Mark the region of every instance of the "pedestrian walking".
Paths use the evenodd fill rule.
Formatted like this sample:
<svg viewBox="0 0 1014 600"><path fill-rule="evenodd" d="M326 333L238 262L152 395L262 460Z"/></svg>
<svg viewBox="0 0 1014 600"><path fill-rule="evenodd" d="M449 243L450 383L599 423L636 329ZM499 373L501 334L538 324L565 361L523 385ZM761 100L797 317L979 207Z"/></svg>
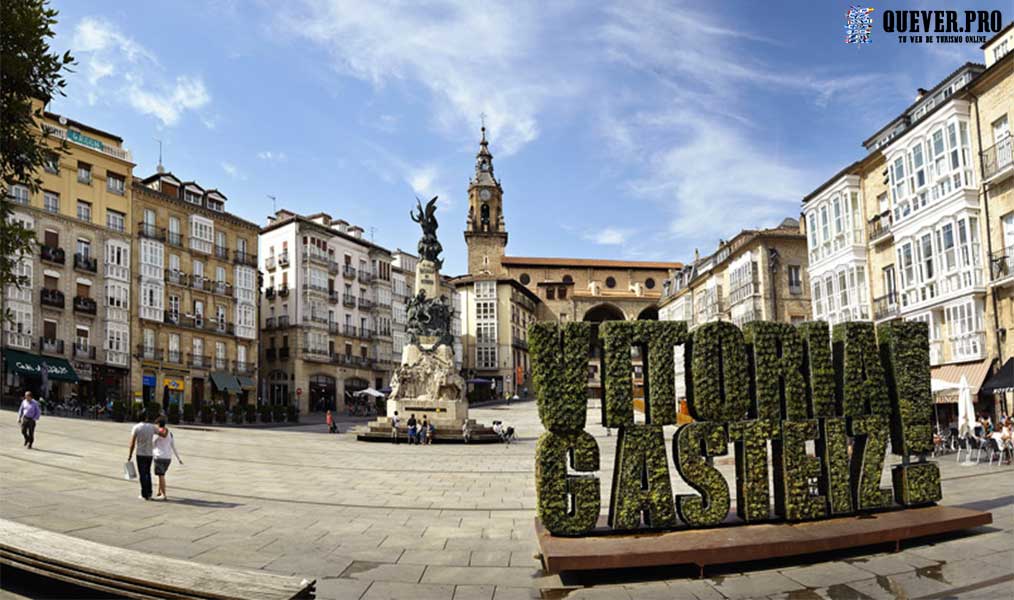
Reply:
<svg viewBox="0 0 1014 600"><path fill-rule="evenodd" d="M165 417L160 417L157 422L158 428L152 439L153 447L154 469L155 473L158 478L158 489L155 496L167 501L165 477L171 463L173 454L182 466L183 462L176 449L173 434L167 429Z"/></svg>
<svg viewBox="0 0 1014 600"><path fill-rule="evenodd" d="M128 463L132 460L136 449L136 462L141 491L139 499L150 500L152 495L151 469L153 460L153 438L157 436L165 437L166 432L159 430L154 423L158 415L142 413L145 417L133 427L128 455Z"/></svg>
<svg viewBox="0 0 1014 600"><path fill-rule="evenodd" d="M31 392L26 391L18 412L18 420L24 440L24 446L31 450L34 444L36 424L41 416L41 409L38 402L33 398Z"/></svg>
<svg viewBox="0 0 1014 600"><path fill-rule="evenodd" d="M391 418L391 434L393 444L398 444L398 431L399 419L398 412L394 410L394 414Z"/></svg>
<svg viewBox="0 0 1014 600"><path fill-rule="evenodd" d="M329 409L326 413L326 421L328 428L329 434L334 434L338 432L338 429L331 411Z"/></svg>

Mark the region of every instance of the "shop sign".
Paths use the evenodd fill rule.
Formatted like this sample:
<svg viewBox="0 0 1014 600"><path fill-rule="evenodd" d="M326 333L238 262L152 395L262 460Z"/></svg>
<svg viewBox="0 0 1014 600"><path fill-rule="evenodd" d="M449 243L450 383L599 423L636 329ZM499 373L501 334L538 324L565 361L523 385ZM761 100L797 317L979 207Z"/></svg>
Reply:
<svg viewBox="0 0 1014 600"><path fill-rule="evenodd" d="M165 377L162 384L170 390L175 391L183 391L185 386L184 380L179 378L175 378Z"/></svg>

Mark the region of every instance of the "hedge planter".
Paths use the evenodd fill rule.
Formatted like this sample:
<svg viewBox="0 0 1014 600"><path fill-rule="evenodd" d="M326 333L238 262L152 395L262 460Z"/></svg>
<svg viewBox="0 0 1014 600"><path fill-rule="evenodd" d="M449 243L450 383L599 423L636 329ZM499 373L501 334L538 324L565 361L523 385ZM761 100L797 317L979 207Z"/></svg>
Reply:
<svg viewBox="0 0 1014 600"><path fill-rule="evenodd" d="M600 466L599 448L593 436L585 431L562 433L548 431L539 438L536 448L535 473L538 518L553 535L570 536L583 534L593 529L596 525L601 507L599 478L593 475L568 475L568 466L576 472L596 472Z"/></svg>
<svg viewBox="0 0 1014 600"><path fill-rule="evenodd" d="M751 420L731 423L729 427L729 436L734 442L736 460L737 514L744 522L758 522L770 519L770 496L767 441L781 434L776 420Z"/></svg>
<svg viewBox="0 0 1014 600"><path fill-rule="evenodd" d="M793 326L785 323L756 321L745 324L744 331L745 342L752 347L756 403L756 416L760 419L807 419L809 414L803 370L803 349L801 337Z"/></svg>
<svg viewBox="0 0 1014 600"><path fill-rule="evenodd" d="M701 495L680 494L676 496L676 506L680 519L692 526L711 526L720 524L727 516L730 509L730 496L727 482L718 470L707 462L706 458L721 456L727 454L728 441L724 424L701 422L680 426L673 440L673 457L678 472L685 482Z"/></svg>
<svg viewBox="0 0 1014 600"><path fill-rule="evenodd" d="M677 523L662 425L629 425L620 428L616 453L609 516L610 527L620 530L628 530L642 528L648 529L674 527Z"/></svg>
<svg viewBox="0 0 1014 600"><path fill-rule="evenodd" d="M844 416L862 416L870 414L889 416L891 412L890 400L884 372L876 342L873 323L868 322L848 322L835 325L833 331L835 362L843 365L841 387L842 408Z"/></svg>
<svg viewBox="0 0 1014 600"><path fill-rule="evenodd" d="M809 455L806 450L806 441L818 439L818 422L814 419L798 421L784 421L781 425L781 440L773 445L774 453L776 512L788 521L802 521L826 517L827 509L825 497L819 493L819 482L821 475L820 463L817 457Z"/></svg>
<svg viewBox="0 0 1014 600"><path fill-rule="evenodd" d="M837 415L835 387L835 373L830 335L828 325L825 321L804 322L797 327L803 346L804 363L803 371L808 384L809 403L814 417L829 417Z"/></svg>
<svg viewBox="0 0 1014 600"><path fill-rule="evenodd" d="M824 467L820 482L820 491L827 499L829 515L845 515L854 512L853 498L850 481L850 468L848 450L847 423L844 416L819 419L820 434L816 444L817 452L823 463Z"/></svg>
<svg viewBox="0 0 1014 600"><path fill-rule="evenodd" d="M929 336L927 323L916 321L896 321L881 325L878 329L882 359L887 366L887 379L896 413L891 421L891 447L894 454L906 457L931 453L934 447L932 429L933 405L930 372L923 366L929 363Z"/></svg>
<svg viewBox="0 0 1014 600"><path fill-rule="evenodd" d="M636 346L641 350L642 362L646 367L645 390L645 423L656 425L676 425L674 350L677 345L685 343L687 336L686 323L670 321L608 321L601 325L600 330L604 351L603 383L605 391L603 406L606 426L615 427L634 424L633 413L632 367L630 357L631 347Z"/></svg>
<svg viewBox="0 0 1014 600"><path fill-rule="evenodd" d="M879 487L884 464L889 433L888 418L880 415L871 415L866 417L852 418L851 423L851 433L854 437L853 452L851 464L851 473L853 500L856 510L863 511L881 509L891 505L892 490Z"/></svg>
<svg viewBox="0 0 1014 600"><path fill-rule="evenodd" d="M528 340L532 369L532 378L536 393L537 405L541 422L547 430L562 433L581 431L586 425L588 361L591 345L591 324L583 322L560 325L541 321L530 326Z"/></svg>
<svg viewBox="0 0 1014 600"><path fill-rule="evenodd" d="M692 383L687 389L687 402L690 414L697 421L709 421L728 422L747 419L750 406L749 382L746 352L743 334L736 326L729 322L719 321L701 325L693 332L691 345Z"/></svg>
<svg viewBox="0 0 1014 600"><path fill-rule="evenodd" d="M939 468L937 463L922 463L896 466L892 468L892 478L895 501L904 506L916 506L934 503L942 500L942 491Z"/></svg>

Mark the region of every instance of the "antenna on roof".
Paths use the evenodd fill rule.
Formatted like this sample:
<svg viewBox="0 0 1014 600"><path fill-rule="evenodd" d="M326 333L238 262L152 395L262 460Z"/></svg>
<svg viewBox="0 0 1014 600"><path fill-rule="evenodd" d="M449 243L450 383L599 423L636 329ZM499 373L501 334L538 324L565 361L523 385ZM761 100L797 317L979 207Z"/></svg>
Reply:
<svg viewBox="0 0 1014 600"><path fill-rule="evenodd" d="M272 203L272 214L273 214L277 213L276 204L276 197L273 195L267 195L267 198L271 199Z"/></svg>
<svg viewBox="0 0 1014 600"><path fill-rule="evenodd" d="M371 243L374 243L374 241L375 227L371 226L370 229L370 239Z"/></svg>
<svg viewBox="0 0 1014 600"><path fill-rule="evenodd" d="M157 168L157 173L161 174L165 172L163 164L163 141L158 138L153 138L158 142L159 148L159 154Z"/></svg>

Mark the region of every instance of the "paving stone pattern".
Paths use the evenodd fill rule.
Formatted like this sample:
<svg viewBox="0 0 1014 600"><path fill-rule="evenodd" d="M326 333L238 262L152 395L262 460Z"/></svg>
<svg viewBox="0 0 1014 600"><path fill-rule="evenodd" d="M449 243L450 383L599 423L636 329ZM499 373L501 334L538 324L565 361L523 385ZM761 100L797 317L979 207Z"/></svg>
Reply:
<svg viewBox="0 0 1014 600"><path fill-rule="evenodd" d="M122 479L131 424L48 417L40 420L35 450L24 450L13 412L0 412L0 517L104 543L189 560L317 578L318 599L379 598L508 600L518 598L795 598L912 598L952 594L965 598L1014 597L1014 469L1008 466L958 466L953 456L941 458L946 503L992 510L995 524L969 533L909 543L898 554L881 547L827 555L708 569L705 579L696 579L696 569L674 568L547 577L540 571L533 528L535 500L533 466L534 441L542 431L532 402L472 410L479 422L498 419L515 426L523 440L513 445L437 445L424 447L356 442L352 434L326 435L323 424L281 429L177 427L174 435L185 465L173 464L168 476L170 502L139 501L137 484ZM602 450L603 511L607 505L616 434L590 424ZM675 493L692 493L671 468ZM734 472L730 459L717 461L730 483ZM589 424L594 421L599 409L590 407Z"/></svg>

